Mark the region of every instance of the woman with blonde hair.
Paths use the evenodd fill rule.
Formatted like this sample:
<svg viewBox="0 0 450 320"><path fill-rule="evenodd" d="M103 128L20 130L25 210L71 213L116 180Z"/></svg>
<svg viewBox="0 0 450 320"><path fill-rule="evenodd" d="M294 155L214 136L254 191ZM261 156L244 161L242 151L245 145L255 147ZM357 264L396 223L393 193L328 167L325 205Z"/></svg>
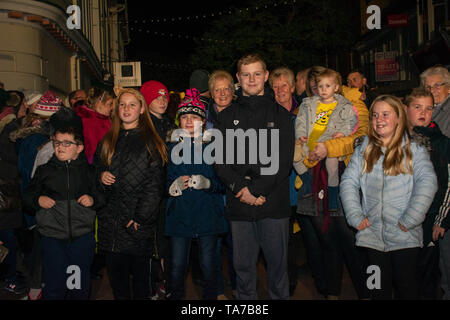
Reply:
<svg viewBox="0 0 450 320"><path fill-rule="evenodd" d="M124 89L118 88L116 93L117 97L112 119L111 128L97 148L94 158L94 162L104 189L107 205L98 212L98 229L99 249L105 252L107 270L115 299L145 299L149 293L149 264L154 244L153 236L156 229L156 222L160 204L164 190L164 181L163 166L168 160L166 146L159 136L153 124L144 98L139 91L129 88ZM129 275L133 274L133 285L131 290L129 282Z"/></svg>
<svg viewBox="0 0 450 320"><path fill-rule="evenodd" d="M422 223L437 191L437 179L427 151L409 132L406 115L400 99L390 95L382 95L375 99L369 111L369 128L368 135L356 149L341 179L340 195L348 224L357 229L356 245L367 248L369 264L377 266L381 277L380 281L371 292L374 299L392 299L392 289L394 284L400 299L418 299L418 287L416 275L417 257L420 249L423 245Z"/></svg>

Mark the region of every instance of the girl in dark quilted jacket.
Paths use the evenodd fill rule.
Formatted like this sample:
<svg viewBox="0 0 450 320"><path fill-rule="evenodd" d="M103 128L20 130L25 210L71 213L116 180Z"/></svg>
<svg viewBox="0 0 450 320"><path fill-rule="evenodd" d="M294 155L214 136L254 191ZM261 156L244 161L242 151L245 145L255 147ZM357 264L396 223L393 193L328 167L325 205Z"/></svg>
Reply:
<svg viewBox="0 0 450 320"><path fill-rule="evenodd" d="M145 100L141 93L137 90L125 88L115 88L117 99L113 113L111 128L97 148L94 158L94 163L101 181L107 205L98 212L98 233L99 249L105 252L107 271L115 299L145 299L149 294L149 264L154 246L154 235L159 208L164 189L163 178L163 166L167 161L167 155L166 146L159 136L151 120ZM134 277L131 290L129 279L130 273Z"/></svg>
<svg viewBox="0 0 450 320"><path fill-rule="evenodd" d="M177 114L179 118L181 130L177 130L176 134L171 134L174 142L169 145L170 153L170 158L167 170L167 184L169 195L166 212L165 234L170 237L172 265L170 272L171 278L172 299L177 300L183 299L185 294L185 279L191 242L194 238L199 244L199 258L204 280L203 299L212 300L217 299L218 271L217 264L223 262L216 259L216 247L219 236L227 232L227 225L225 217L225 209L223 196L225 192L225 187L216 175L212 164L202 156L198 159L198 155L202 154L208 144L206 134L201 133L206 121L206 113L204 105L200 100L197 89L191 89L186 92L185 100L180 104Z"/></svg>

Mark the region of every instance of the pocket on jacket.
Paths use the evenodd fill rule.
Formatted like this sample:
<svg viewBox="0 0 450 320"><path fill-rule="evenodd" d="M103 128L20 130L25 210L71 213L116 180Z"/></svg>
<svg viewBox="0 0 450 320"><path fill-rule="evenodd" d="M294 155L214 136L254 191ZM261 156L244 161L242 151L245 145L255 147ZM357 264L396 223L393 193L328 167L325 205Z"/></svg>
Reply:
<svg viewBox="0 0 450 320"><path fill-rule="evenodd" d="M94 231L95 223L96 211L88 207L85 207L78 203L74 199L71 202L71 215L72 231L72 235L75 237L81 236L90 232Z"/></svg>
<svg viewBox="0 0 450 320"><path fill-rule="evenodd" d="M50 237L58 239L66 239L69 237L68 224L68 218L66 212L61 208L62 204L57 202L53 208L47 209L41 209L36 212L37 229L42 236Z"/></svg>

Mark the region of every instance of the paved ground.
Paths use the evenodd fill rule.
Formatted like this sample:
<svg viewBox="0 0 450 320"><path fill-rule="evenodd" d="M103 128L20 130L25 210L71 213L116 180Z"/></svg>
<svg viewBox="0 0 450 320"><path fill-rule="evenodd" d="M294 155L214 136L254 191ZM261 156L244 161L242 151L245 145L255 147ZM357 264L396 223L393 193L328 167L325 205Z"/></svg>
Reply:
<svg viewBox="0 0 450 320"><path fill-rule="evenodd" d="M325 298L318 294L316 290L311 276L307 268L302 267L303 272L299 273L297 287L291 299L296 300L322 300ZM101 269L102 279L98 280L92 280L91 300L113 300L113 297L107 276L106 269ZM266 277L265 269L262 257L261 257L258 264L259 279L258 288L258 294L261 299L268 299ZM355 300L357 297L346 269L344 272L341 299L350 300ZM193 300L201 300L201 287L195 284L192 280L191 274L189 272L186 283L186 299ZM9 293L0 289L0 300L14 300L26 298L26 294L22 295L17 295ZM300 237L298 250L299 254L297 262L298 267L304 265L305 261L305 253L303 245ZM226 284L225 291L225 295L232 300L232 294L230 286ZM224 264L224 270L225 284L229 283L228 279L226 262ZM0 282L1 288L3 288L3 284Z"/></svg>

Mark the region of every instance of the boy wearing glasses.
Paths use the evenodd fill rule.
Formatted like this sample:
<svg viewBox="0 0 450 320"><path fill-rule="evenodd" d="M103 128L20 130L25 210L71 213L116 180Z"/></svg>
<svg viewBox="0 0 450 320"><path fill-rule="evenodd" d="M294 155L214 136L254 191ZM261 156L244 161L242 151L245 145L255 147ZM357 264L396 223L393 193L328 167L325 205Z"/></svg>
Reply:
<svg viewBox="0 0 450 320"><path fill-rule="evenodd" d="M57 129L52 139L54 154L47 163L38 167L33 178L24 193L24 206L36 212L37 228L42 237L41 241L43 257L43 278L45 285L42 298L51 300L74 299L89 299L90 269L94 254L95 243L93 230L96 210L102 202L97 191L95 183L95 173L88 163L84 153L82 129L74 126L62 126Z"/></svg>

